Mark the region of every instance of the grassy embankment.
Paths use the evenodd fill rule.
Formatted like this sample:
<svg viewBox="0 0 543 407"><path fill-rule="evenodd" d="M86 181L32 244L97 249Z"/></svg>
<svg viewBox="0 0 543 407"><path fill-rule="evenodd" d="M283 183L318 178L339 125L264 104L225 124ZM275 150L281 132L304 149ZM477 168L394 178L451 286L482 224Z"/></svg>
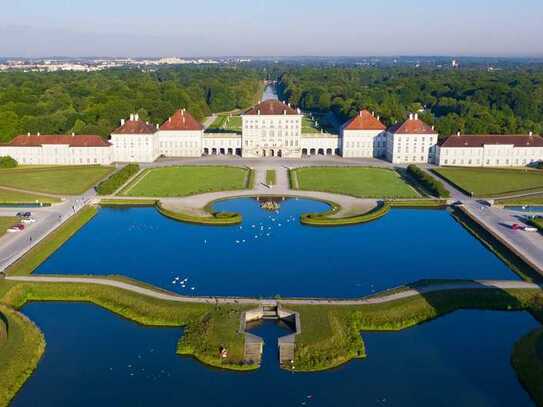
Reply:
<svg viewBox="0 0 543 407"><path fill-rule="evenodd" d="M16 217L0 217L0 237L4 235L9 227L13 226L14 224L18 223L19 219Z"/></svg>
<svg viewBox="0 0 543 407"><path fill-rule="evenodd" d="M60 199L55 197L43 195L27 193L0 188L0 204L37 204L35 203L50 204L60 202ZM24 185L18 187L25 189Z"/></svg>
<svg viewBox="0 0 543 407"><path fill-rule="evenodd" d="M531 219L530 222L533 226L537 227L540 232L543 232L543 219L541 218L533 218L535 219Z"/></svg>
<svg viewBox="0 0 543 407"><path fill-rule="evenodd" d="M225 226L239 224L242 222L242 217L239 213L229 212L220 212L212 211L210 205L204 209L209 213L209 216L202 216L194 214L170 210L166 209L159 201L155 205L156 209L163 215L171 219L183 222L198 224L209 225Z"/></svg>
<svg viewBox="0 0 543 407"><path fill-rule="evenodd" d="M406 173L411 177L418 183L423 190L433 196L440 198L450 198L450 193L445 187L442 182L438 180L420 168L415 165L408 165Z"/></svg>
<svg viewBox="0 0 543 407"><path fill-rule="evenodd" d="M289 305L289 309L300 312L302 332L296 339L296 348L294 366L296 371L314 371L328 369L366 355L364 345L359 333L366 331L397 331L411 327L459 309L520 310L527 310L532 312L543 321L543 308L541 304L542 290L508 290L488 289L486 290L460 290L429 293L387 303L353 306L307 305L299 306Z"/></svg>
<svg viewBox="0 0 543 407"><path fill-rule="evenodd" d="M157 197L180 197L204 193L221 191L240 190L246 189L248 185L249 173L248 168L221 166L182 166L178 167L173 167L157 168L146 170L132 185L121 191L121 195L126 196Z"/></svg>
<svg viewBox="0 0 543 407"><path fill-rule="evenodd" d="M266 170L266 184L271 186L276 185L276 171L274 170Z"/></svg>
<svg viewBox="0 0 543 407"><path fill-rule="evenodd" d="M342 194L362 198L394 199L419 198L420 196L415 189L405 182L396 171L382 168L358 167L305 167L290 170L291 187L302 190L321 191Z"/></svg>
<svg viewBox="0 0 543 407"><path fill-rule="evenodd" d="M300 219L302 224L314 226L341 226L367 223L378 219L387 214L390 209L390 205L385 202L380 202L378 206L368 212L361 214L352 216L340 217L331 217L339 211L340 207L334 203L330 203L331 209L328 211L320 213L311 213L303 214Z"/></svg>
<svg viewBox="0 0 543 407"><path fill-rule="evenodd" d="M476 168L439 168L432 171L445 179L468 195L480 197L495 197L534 192L539 190L543 190L543 171L527 169L498 169Z"/></svg>
<svg viewBox="0 0 543 407"><path fill-rule="evenodd" d="M532 195L518 198L512 198L496 199L495 202L497 204L507 206L520 206L524 205L533 206L543 206L543 194L536 194Z"/></svg>
<svg viewBox="0 0 543 407"><path fill-rule="evenodd" d="M0 170L0 186L18 188L31 191L61 195L77 195L82 193L89 189L113 171L115 167L103 166L57 166L55 167L23 167L11 169L4 169Z"/></svg>
<svg viewBox="0 0 543 407"><path fill-rule="evenodd" d="M0 406L7 406L10 401L32 373L37 365L45 349L45 341L41 332L28 318L11 308L0 303L0 329L4 325L4 336L0 338Z"/></svg>

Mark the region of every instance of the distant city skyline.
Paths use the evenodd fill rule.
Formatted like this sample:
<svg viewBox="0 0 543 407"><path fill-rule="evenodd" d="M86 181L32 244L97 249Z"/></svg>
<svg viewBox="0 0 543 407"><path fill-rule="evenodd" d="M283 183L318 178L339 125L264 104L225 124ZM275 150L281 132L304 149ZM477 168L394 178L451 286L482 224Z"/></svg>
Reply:
<svg viewBox="0 0 543 407"><path fill-rule="evenodd" d="M401 0L374 2L350 0L337 0L332 7L322 0L276 1L271 4L262 0L232 0L226 3L215 0L192 2L161 0L151 3L135 0L78 2L66 0L28 0L4 5L0 17L0 55L17 57L78 56L131 57L198 56L380 56L403 55L537 57L543 57L543 3L539 0L524 0L521 5L503 0L459 0L447 3L424 0L409 4Z"/></svg>

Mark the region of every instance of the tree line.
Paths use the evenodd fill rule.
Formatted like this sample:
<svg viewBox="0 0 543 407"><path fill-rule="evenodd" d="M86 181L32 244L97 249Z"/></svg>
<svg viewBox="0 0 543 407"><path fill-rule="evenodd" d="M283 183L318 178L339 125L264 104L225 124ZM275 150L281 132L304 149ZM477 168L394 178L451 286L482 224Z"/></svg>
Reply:
<svg viewBox="0 0 543 407"><path fill-rule="evenodd" d="M182 66L164 68L146 72L134 69L116 69L97 72L55 72L51 73L29 72L0 72L0 143L9 141L17 134L35 133L50 134L96 134L106 137L119 125L119 119L128 117L130 113L139 113L140 117L154 123L162 123L177 109L183 107L192 113L197 119L201 119L213 112L220 112L249 107L257 100L262 89L263 74L259 70L239 67Z"/></svg>
<svg viewBox="0 0 543 407"><path fill-rule="evenodd" d="M394 68L349 67L343 68L291 67L283 72L279 79L279 90L282 98L306 110L321 113L332 110L340 121L345 121L354 116L360 109L367 108L379 114L385 124L390 125L405 119L409 112L418 112L422 119L435 126L441 135L449 135L457 132L479 134L510 134L534 132L540 134L543 130L543 68L533 67L489 71L481 69L439 69L404 67Z"/></svg>

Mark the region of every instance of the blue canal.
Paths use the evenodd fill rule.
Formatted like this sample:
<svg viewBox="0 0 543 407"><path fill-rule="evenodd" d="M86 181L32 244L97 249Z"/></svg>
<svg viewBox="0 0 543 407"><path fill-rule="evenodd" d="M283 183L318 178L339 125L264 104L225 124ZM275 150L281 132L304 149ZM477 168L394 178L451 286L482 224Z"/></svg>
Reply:
<svg viewBox="0 0 543 407"><path fill-rule="evenodd" d="M520 407L533 405L518 381L509 362L514 341L539 325L529 314L516 312L459 311L422 325L396 333L363 333L368 353L367 359L354 361L332 371L308 374L285 372L278 367L276 339L287 331L270 321L251 330L266 340L262 367L257 372L237 373L210 369L192 359L175 356L176 343L182 334L182 329L142 327L90 304L31 303L22 310L44 331L48 347L38 368L13 401L13 406L145 406L154 405L227 406L253 405L266 406L510 406Z"/></svg>
<svg viewBox="0 0 543 407"><path fill-rule="evenodd" d="M244 218L242 226L221 227L193 225L177 222L164 217L153 208L101 209L98 215L35 271L39 274L93 274L97 275L120 274L151 283L176 292L192 295L294 296L356 297L420 279L435 278L518 279L516 275L492 253L473 237L444 210L395 209L378 221L356 226L329 228L306 227L299 223L299 214L326 210L327 206L321 202L291 199L281 202L279 213L266 212L255 199L246 198L219 202L216 209L241 212Z"/></svg>

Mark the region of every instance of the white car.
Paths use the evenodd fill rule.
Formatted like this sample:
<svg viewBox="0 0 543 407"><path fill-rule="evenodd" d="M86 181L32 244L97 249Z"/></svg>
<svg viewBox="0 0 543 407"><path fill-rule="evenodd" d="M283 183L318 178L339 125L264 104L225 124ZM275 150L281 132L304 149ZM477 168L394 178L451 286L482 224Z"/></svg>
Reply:
<svg viewBox="0 0 543 407"><path fill-rule="evenodd" d="M20 223L27 224L35 223L37 221L33 218L29 217L30 218L24 218L20 221L22 222Z"/></svg>
<svg viewBox="0 0 543 407"><path fill-rule="evenodd" d="M538 230L538 229L534 227L526 226L524 229L524 231L529 232L537 232Z"/></svg>

